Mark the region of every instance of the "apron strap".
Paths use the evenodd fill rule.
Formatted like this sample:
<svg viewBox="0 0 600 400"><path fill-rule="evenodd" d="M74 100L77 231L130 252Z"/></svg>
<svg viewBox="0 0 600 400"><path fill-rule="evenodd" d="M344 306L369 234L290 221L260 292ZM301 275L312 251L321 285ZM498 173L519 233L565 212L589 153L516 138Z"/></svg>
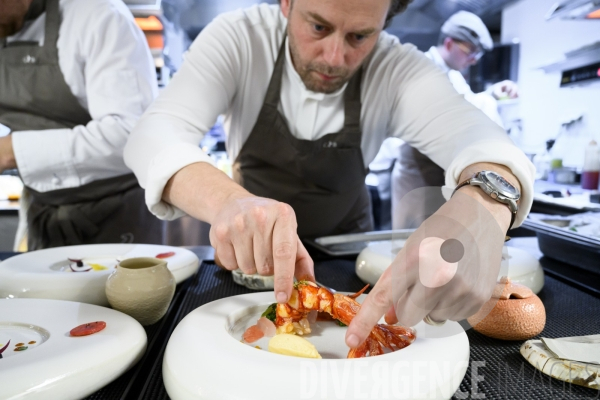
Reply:
<svg viewBox="0 0 600 400"><path fill-rule="evenodd" d="M46 0L33 0L30 6L26 15L25 16L25 21L28 21L37 19L46 9Z"/></svg>
<svg viewBox="0 0 600 400"><path fill-rule="evenodd" d="M282 78L284 69L283 66L285 62L285 53L286 49L287 33L284 33L283 39L278 54L268 88L266 94L265 98L264 103L276 109L277 109L280 101L280 91Z"/></svg>
<svg viewBox="0 0 600 400"><path fill-rule="evenodd" d="M47 50L55 52L57 51L57 44L59 33L60 23L59 0L46 0L46 16L45 25L44 48Z"/></svg>
<svg viewBox="0 0 600 400"><path fill-rule="evenodd" d="M345 128L356 128L356 131L360 133L360 122L362 105L361 100L361 87L363 70L362 65L351 79L346 88L344 96L345 100Z"/></svg>

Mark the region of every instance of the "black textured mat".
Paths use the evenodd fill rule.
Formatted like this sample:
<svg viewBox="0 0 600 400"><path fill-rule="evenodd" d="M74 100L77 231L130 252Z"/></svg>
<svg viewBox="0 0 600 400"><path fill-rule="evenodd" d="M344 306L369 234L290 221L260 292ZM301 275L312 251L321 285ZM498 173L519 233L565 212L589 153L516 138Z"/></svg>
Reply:
<svg viewBox="0 0 600 400"><path fill-rule="evenodd" d="M482 398L491 399L530 399L534 400L561 399L600 399L600 391L566 383L549 377L537 370L522 357L519 350L524 341L503 341L489 338L470 329L467 333L470 341L470 365L457 393L453 398L458 399ZM544 289L538 294L545 306L547 319L545 328L539 336L553 338L598 334L600 333L600 299L571 287L551 277L546 276Z"/></svg>
<svg viewBox="0 0 600 400"><path fill-rule="evenodd" d="M16 255L20 254L21 253L11 252L0 252L0 261L4 261L4 260Z"/></svg>
<svg viewBox="0 0 600 400"><path fill-rule="evenodd" d="M171 331L169 328L172 323L172 315L176 314L184 295L192 280L188 279L177 286L173 299L164 317L156 323L152 325L144 327L147 335L147 347L145 352L140 361L129 370L118 378L98 391L87 397L86 400L103 400L107 399L122 400L132 398L140 392L145 385L151 369L154 365L159 353L162 360L162 355L163 343L167 342Z"/></svg>

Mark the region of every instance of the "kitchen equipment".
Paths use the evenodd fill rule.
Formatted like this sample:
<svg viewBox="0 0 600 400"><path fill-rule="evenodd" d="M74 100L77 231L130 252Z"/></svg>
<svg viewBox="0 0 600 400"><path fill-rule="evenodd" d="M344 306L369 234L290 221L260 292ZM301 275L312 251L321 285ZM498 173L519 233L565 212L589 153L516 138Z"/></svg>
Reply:
<svg viewBox="0 0 600 400"><path fill-rule="evenodd" d="M399 229L393 230L375 231L362 233L328 236L305 240L306 243L313 247L318 249L327 254L333 256L342 256L359 254L369 243L377 241L394 240L406 240L416 229Z"/></svg>
<svg viewBox="0 0 600 400"><path fill-rule="evenodd" d="M583 269L599 274L600 268L600 238L586 235L571 230L565 229L571 222L569 218L549 217L537 220L529 218L525 220L522 226L536 232L540 251L546 256Z"/></svg>
<svg viewBox="0 0 600 400"><path fill-rule="evenodd" d="M575 184L577 177L577 172L575 168L565 167L559 167L557 168L552 168L549 173L548 177L548 181L561 184ZM557 159L552 161L555 161L561 161Z"/></svg>
<svg viewBox="0 0 600 400"><path fill-rule="evenodd" d="M600 150L596 142L593 140L586 146L585 155L581 181L581 185L583 189L594 190L598 189L600 173Z"/></svg>

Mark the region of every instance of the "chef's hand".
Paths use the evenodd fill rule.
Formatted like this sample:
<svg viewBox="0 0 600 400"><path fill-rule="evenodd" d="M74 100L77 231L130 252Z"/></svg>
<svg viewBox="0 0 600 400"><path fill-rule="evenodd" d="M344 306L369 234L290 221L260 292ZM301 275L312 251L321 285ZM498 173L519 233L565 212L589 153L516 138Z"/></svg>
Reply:
<svg viewBox="0 0 600 400"><path fill-rule="evenodd" d="M171 177L164 189L162 199L167 202L174 205L193 217L211 224L210 241L215 250L215 260L227 270L239 269L248 274L257 272L262 275L274 275L275 294L278 302L287 302L293 289L293 278L309 280L314 281L313 262L297 235L297 223L295 213L289 205L274 200L254 196L221 171L206 162L198 162L184 167Z"/></svg>
<svg viewBox="0 0 600 400"><path fill-rule="evenodd" d="M12 137L10 136L0 137L0 172L3 172L4 170L13 169L17 168L17 166L12 144Z"/></svg>
<svg viewBox="0 0 600 400"><path fill-rule="evenodd" d="M492 199L479 188L472 186L465 186L419 227L411 236L390 266L384 272L363 303L360 310L349 326L346 335L346 344L354 349L365 340L376 323L385 315L386 322L391 324L399 322L402 326L413 326L427 316L435 321L462 320L476 313L491 296L496 282L500 266L505 234L510 222L510 212L507 206ZM512 183L518 185L518 181L506 167L495 164L479 163L468 167L461 175L460 182L469 178L475 172L483 170L495 170Z"/></svg>
<svg viewBox="0 0 600 400"><path fill-rule="evenodd" d="M274 286L277 302L282 303L288 302L293 286L293 278L314 281L313 262L298 236L296 216L292 207L284 203L265 198L244 195L235 197L227 202L213 220L210 232L210 241L215 250L215 259L218 264L229 270L239 269L246 274L274 275Z"/></svg>
<svg viewBox="0 0 600 400"><path fill-rule="evenodd" d="M497 83L493 85L490 89L492 96L497 100L503 99L505 98L514 99L519 97L518 89L518 85L514 82L509 80L505 80Z"/></svg>

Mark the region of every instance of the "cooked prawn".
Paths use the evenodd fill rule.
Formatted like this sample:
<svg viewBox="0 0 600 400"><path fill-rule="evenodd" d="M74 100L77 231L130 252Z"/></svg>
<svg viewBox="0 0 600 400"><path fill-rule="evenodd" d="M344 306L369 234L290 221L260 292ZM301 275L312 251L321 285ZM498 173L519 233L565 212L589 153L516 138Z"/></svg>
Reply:
<svg viewBox="0 0 600 400"><path fill-rule="evenodd" d="M307 316L313 310L327 313L345 325L349 325L361 306L355 299L367 289L368 285L358 292L352 295L333 294L328 290L309 281L300 281L295 284L289 301L284 304L277 304L275 323L278 333L289 333L303 335L311 332ZM356 358L383 354L385 348L394 351L401 349L411 344L415 340L416 336L414 329L399 326L382 324L378 324L373 329L368 337L362 345L349 351L347 358Z"/></svg>

